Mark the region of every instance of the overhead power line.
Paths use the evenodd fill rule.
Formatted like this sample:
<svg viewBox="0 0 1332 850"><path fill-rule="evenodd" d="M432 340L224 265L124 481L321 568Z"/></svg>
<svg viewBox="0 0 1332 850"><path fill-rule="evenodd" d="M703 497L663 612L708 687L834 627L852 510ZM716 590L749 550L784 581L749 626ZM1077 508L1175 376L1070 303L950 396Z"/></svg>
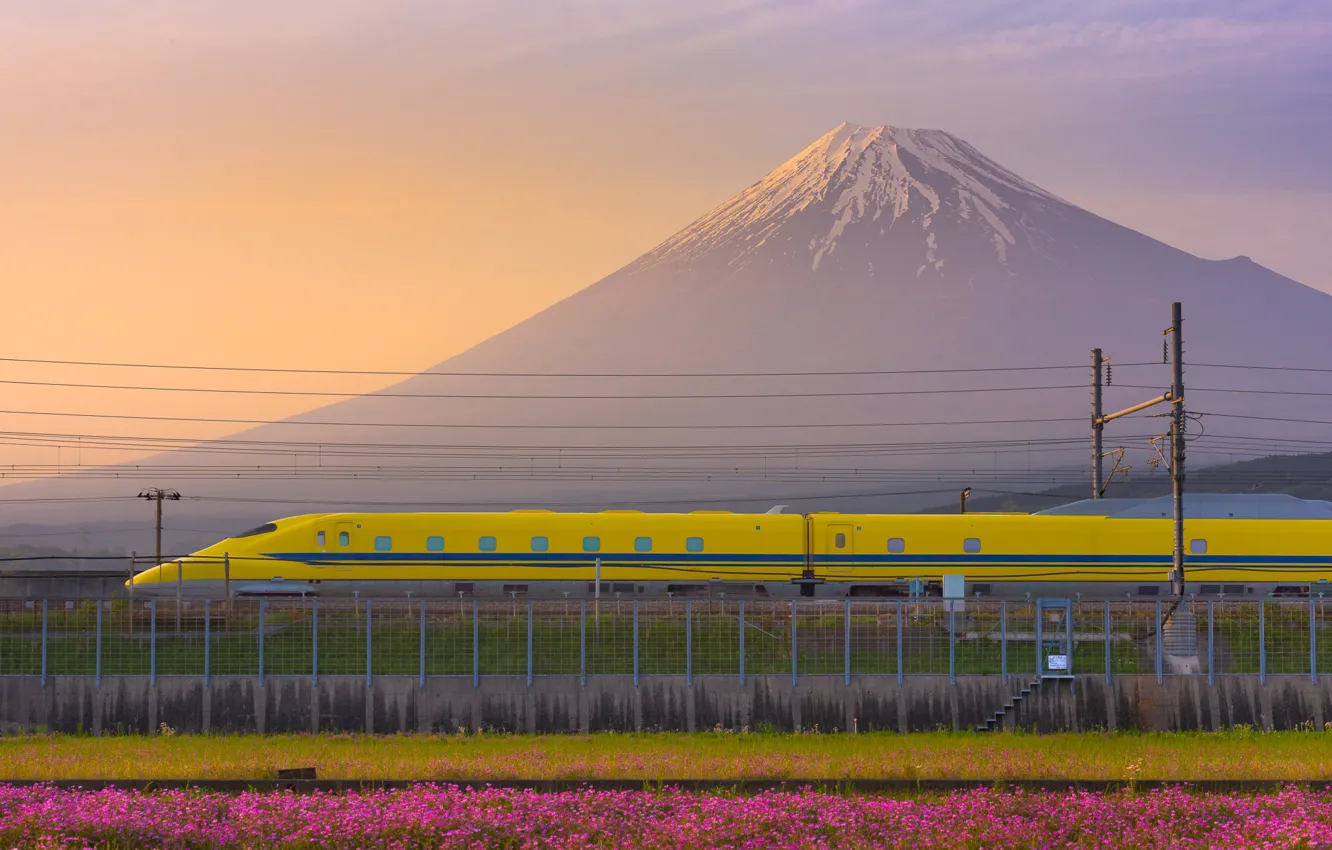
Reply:
<svg viewBox="0 0 1332 850"><path fill-rule="evenodd" d="M379 422L336 422L305 420L274 420L204 417L164 416L23 410L0 410L0 414L143 421L207 423L247 425L294 425L361 428L370 427L396 428L458 429L585 430L686 430L788 428L794 429L836 427L904 427L946 425L1012 424L1037 421L1054 422L1083 421L1083 418L1075 418L1015 420L985 420L958 422L870 423L827 424L720 424L716 425L696 424L673 425L663 424L644 425L586 424L505 424Z"/></svg>
<svg viewBox="0 0 1332 850"><path fill-rule="evenodd" d="M496 377L551 378L702 378L795 377L903 375L1010 372L1084 369L1084 364L985 367L933 369L793 371L763 372L677 372L625 373L567 372L492 372L432 371L415 372L378 370L351 370L146 363L44 359L32 358L0 357L0 362L49 365L245 373L294 374L399 377ZM1161 364L1145 362L1116 364L1121 367L1152 366Z"/></svg>
<svg viewBox="0 0 1332 850"><path fill-rule="evenodd" d="M84 389L143 391L179 393L345 398L524 400L674 400L706 399L717 400L785 398L858 397L1013 392L1084 389L1083 385L1067 385L889 390L701 394L695 393L669 394L589 394L547 395L491 393L437 393L347 392L157 386L101 384L0 379L0 384Z"/></svg>

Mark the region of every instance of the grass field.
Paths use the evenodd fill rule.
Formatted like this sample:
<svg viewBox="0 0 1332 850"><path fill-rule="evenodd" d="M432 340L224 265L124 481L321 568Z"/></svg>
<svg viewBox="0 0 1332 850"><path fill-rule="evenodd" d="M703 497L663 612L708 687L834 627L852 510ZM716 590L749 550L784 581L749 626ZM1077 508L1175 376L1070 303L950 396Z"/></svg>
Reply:
<svg viewBox="0 0 1332 850"><path fill-rule="evenodd" d="M1164 779L1315 779L1332 776L1332 732L1258 733L1242 730L1227 733L1012 735L985 736L963 733L830 735L698 734L543 736L212 736L105 737L33 736L0 739L0 779L271 779L278 768L316 766L320 778L371 779L791 778Z"/></svg>

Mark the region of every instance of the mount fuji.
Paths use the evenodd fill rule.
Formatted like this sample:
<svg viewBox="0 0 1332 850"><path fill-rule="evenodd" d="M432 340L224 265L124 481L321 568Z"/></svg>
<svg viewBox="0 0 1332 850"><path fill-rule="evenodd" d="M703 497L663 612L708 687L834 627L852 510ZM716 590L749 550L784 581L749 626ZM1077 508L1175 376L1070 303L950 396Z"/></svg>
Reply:
<svg viewBox="0 0 1332 850"><path fill-rule="evenodd" d="M239 434L224 453L175 450L140 463L113 482L77 475L13 487L19 493L122 492L141 483L193 492L348 504L531 505L661 505L676 509L792 499L794 509L811 506L816 495L918 491L976 481L1044 487L1053 470L1087 469L1090 348L1104 348L1115 370L1104 404L1111 411L1162 393L1170 380L1160 352L1172 300L1183 303L1188 408L1202 415L1192 458L1218 460L1236 452L1287 448L1311 433L1310 424L1231 417L1328 418L1315 397L1281 394L1299 388L1297 373L1220 367L1326 364L1332 297L1239 257L1203 260L1088 212L1014 173L947 131L841 124L762 178L622 269L503 333L394 387ZM1150 458L1147 438L1166 429L1149 413L1106 430L1106 448L1133 442L1139 468ZM235 468L235 475L182 471L211 465Z"/></svg>

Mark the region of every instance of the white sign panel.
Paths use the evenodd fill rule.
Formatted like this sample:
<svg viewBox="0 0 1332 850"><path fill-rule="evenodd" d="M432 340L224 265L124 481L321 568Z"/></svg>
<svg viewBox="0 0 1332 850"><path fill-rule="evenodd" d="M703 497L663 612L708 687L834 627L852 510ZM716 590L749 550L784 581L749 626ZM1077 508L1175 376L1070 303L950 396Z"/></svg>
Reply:
<svg viewBox="0 0 1332 850"><path fill-rule="evenodd" d="M1051 655L1047 657L1047 667L1051 670L1066 671L1068 668L1068 657L1064 655Z"/></svg>

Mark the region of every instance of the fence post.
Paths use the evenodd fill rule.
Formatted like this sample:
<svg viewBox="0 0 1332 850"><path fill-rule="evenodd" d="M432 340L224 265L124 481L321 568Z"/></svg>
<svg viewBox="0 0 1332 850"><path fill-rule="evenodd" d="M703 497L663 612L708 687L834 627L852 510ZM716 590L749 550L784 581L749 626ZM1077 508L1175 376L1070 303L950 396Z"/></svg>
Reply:
<svg viewBox="0 0 1332 850"><path fill-rule="evenodd" d="M419 687L423 688L425 685L426 673L426 627L427 623L426 612L426 601L423 597L420 601L419 630Z"/></svg>
<svg viewBox="0 0 1332 850"><path fill-rule="evenodd" d="M533 602L530 598L527 603L527 627L526 644L527 676L527 686L531 687L533 680Z"/></svg>
<svg viewBox="0 0 1332 850"><path fill-rule="evenodd" d="M1043 612L1039 599L1034 604L1034 608L1033 612L1034 620L1035 654L1035 674L1039 679L1043 671Z"/></svg>
<svg viewBox="0 0 1332 850"><path fill-rule="evenodd" d="M210 600L205 599L204 604L203 660L204 682L205 688L209 687L210 679L210 622L211 618L210 611Z"/></svg>
<svg viewBox="0 0 1332 850"><path fill-rule="evenodd" d="M313 600L312 615L312 686L317 688L318 684L318 600L317 597Z"/></svg>
<svg viewBox="0 0 1332 850"><path fill-rule="evenodd" d="M743 688L745 681L745 625L744 600L739 600L739 678L740 686Z"/></svg>
<svg viewBox="0 0 1332 850"><path fill-rule="evenodd" d="M692 686L692 605L691 600L686 600L685 605L686 647L686 682L687 686Z"/></svg>
<svg viewBox="0 0 1332 850"><path fill-rule="evenodd" d="M1156 658L1156 676L1158 684L1161 684L1163 680L1163 628L1161 602L1158 597L1155 604L1156 625L1155 630Z"/></svg>
<svg viewBox="0 0 1332 850"><path fill-rule="evenodd" d="M1266 665L1265 628L1265 600L1259 599L1259 616L1258 620L1259 638L1259 667L1260 685L1265 685Z"/></svg>
<svg viewBox="0 0 1332 850"><path fill-rule="evenodd" d="M948 600L946 603L949 607L949 670L950 686L956 686L955 661L955 608L952 600Z"/></svg>
<svg viewBox="0 0 1332 850"><path fill-rule="evenodd" d="M149 601L150 619L150 687L155 686L156 666L156 646L155 642L156 628L156 599Z"/></svg>
<svg viewBox="0 0 1332 850"><path fill-rule="evenodd" d="M904 676L903 665L904 658L903 643L902 601L898 599L896 605L896 652L897 682L899 686L903 686L903 677Z"/></svg>
<svg viewBox="0 0 1332 850"><path fill-rule="evenodd" d="M1008 674L1007 671L1007 639L1006 616L1006 600L1001 600L1001 676L1006 678Z"/></svg>
<svg viewBox="0 0 1332 850"><path fill-rule="evenodd" d="M1111 684L1112 662L1112 626L1110 602L1107 598L1104 602L1104 670L1105 684Z"/></svg>
<svg viewBox="0 0 1332 850"><path fill-rule="evenodd" d="M264 630L265 620L266 600L260 598L259 603L258 644L258 683L261 689L264 685Z"/></svg>
<svg viewBox="0 0 1332 850"><path fill-rule="evenodd" d="M1310 650L1311 682L1317 684L1316 643L1316 616L1315 601L1311 594L1310 599L1309 622Z"/></svg>
<svg viewBox="0 0 1332 850"><path fill-rule="evenodd" d="M366 607L366 686L368 691L372 686L372 679L371 675L372 663L372 631L371 600L367 598Z"/></svg>
<svg viewBox="0 0 1332 850"><path fill-rule="evenodd" d="M479 607L478 600L474 597L473 604L473 679L474 688L479 688Z"/></svg>
<svg viewBox="0 0 1332 850"><path fill-rule="evenodd" d="M41 636L41 682L43 690L46 686L47 676L48 650L48 601L43 598L42 603Z"/></svg>
<svg viewBox="0 0 1332 850"><path fill-rule="evenodd" d="M102 665L102 638L103 600L97 599L96 606L95 669L96 687L100 688L101 683Z"/></svg>
<svg viewBox="0 0 1332 850"><path fill-rule="evenodd" d="M791 606L791 651L792 679L793 687L798 686L797 644L797 617L798 601L792 601Z"/></svg>
<svg viewBox="0 0 1332 850"><path fill-rule="evenodd" d="M1207 658L1208 670L1209 686L1214 686L1215 682L1214 659L1215 661L1214 644L1214 615L1213 610L1214 602L1208 599L1208 654Z"/></svg>
<svg viewBox="0 0 1332 850"><path fill-rule="evenodd" d="M586 660L586 599L580 601L580 685L586 686L586 673L587 669Z"/></svg>
<svg viewBox="0 0 1332 850"><path fill-rule="evenodd" d="M636 688L639 686L639 638L638 621L639 611L638 600L634 599L632 603L633 648L633 681Z"/></svg>
<svg viewBox="0 0 1332 850"><path fill-rule="evenodd" d="M844 601L844 681L845 685L849 686L851 682L851 607L850 598Z"/></svg>

